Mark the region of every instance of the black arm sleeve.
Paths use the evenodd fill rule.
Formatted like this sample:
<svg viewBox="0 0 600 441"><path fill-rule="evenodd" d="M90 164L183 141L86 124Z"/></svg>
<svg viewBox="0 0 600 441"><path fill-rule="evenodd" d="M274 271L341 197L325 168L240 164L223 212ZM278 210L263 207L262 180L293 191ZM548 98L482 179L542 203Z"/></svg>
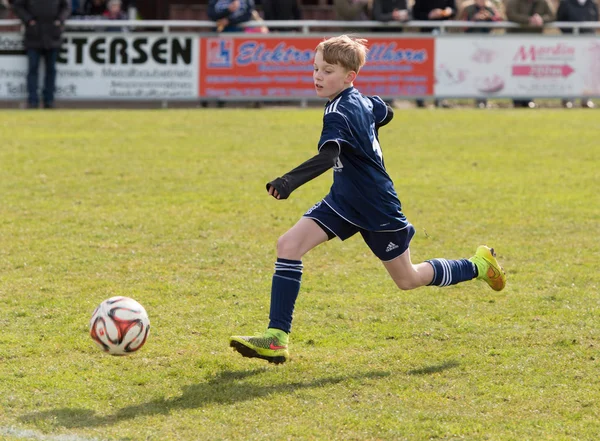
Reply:
<svg viewBox="0 0 600 441"><path fill-rule="evenodd" d="M392 107L388 105L387 106L387 114L383 121L375 126L378 129L383 126L387 125L393 118L394 117L394 113Z"/></svg>
<svg viewBox="0 0 600 441"><path fill-rule="evenodd" d="M284 175L266 184L267 192L273 186L279 194L281 199L285 199L297 188L309 181L319 176L334 166L340 152L340 146L335 142L329 141L322 146L318 154Z"/></svg>

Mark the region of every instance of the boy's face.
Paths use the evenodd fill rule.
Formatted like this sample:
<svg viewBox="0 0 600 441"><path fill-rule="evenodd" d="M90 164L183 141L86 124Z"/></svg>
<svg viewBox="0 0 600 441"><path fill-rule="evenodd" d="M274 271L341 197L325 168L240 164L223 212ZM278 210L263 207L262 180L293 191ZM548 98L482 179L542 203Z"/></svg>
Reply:
<svg viewBox="0 0 600 441"><path fill-rule="evenodd" d="M314 61L313 79L317 96L325 98L333 99L343 90L350 86L356 77L356 72L347 70L339 64L330 64L324 61L322 51L316 51Z"/></svg>

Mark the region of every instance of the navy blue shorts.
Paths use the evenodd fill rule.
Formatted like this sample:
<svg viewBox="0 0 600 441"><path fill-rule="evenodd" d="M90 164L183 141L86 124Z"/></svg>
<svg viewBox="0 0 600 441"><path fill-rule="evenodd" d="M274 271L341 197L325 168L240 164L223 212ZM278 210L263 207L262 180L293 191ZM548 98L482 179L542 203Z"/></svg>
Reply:
<svg viewBox="0 0 600 441"><path fill-rule="evenodd" d="M382 261L389 261L394 259L404 253L409 247L410 242L415 232L414 227L409 223L405 228L396 231L374 232L363 229L345 219L338 214L322 200L308 210L303 217L309 218L315 220L320 227L325 231L330 239L337 236L343 241L349 238L358 232L362 235L363 239L375 255Z"/></svg>

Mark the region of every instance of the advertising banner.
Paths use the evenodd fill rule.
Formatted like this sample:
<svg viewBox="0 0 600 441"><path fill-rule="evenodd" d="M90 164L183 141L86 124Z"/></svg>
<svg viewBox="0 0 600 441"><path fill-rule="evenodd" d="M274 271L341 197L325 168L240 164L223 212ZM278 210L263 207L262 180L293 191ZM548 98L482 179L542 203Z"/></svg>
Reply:
<svg viewBox="0 0 600 441"><path fill-rule="evenodd" d="M573 37L521 36L483 37L460 36L460 38L446 37L438 37L436 41L436 59L435 64L436 76L435 95L445 97L521 97L525 98L548 97L600 96L600 40L596 37L577 36Z"/></svg>
<svg viewBox="0 0 600 441"><path fill-rule="evenodd" d="M224 97L231 98L254 97L289 98L316 97L312 77L314 50L323 37L297 38L288 36L283 38L259 37L222 37L202 38L200 69L200 94L204 97ZM369 52L366 65L361 71L355 84L364 94L388 96L420 96L431 95L433 91L434 38L369 38Z"/></svg>
<svg viewBox="0 0 600 441"><path fill-rule="evenodd" d="M220 98L227 99L293 99L316 98L312 77L314 49L323 37L286 36L276 35L201 36L194 34L159 34L103 32L67 33L58 59L57 100L112 100L119 101L162 100L179 101ZM595 36L546 36L512 35L492 36L448 35L420 38L376 35L368 37L370 50L367 61L355 84L365 94L401 98L421 97L490 98L520 97L524 98L600 96L600 41ZM20 33L0 34L0 100L24 100L26 96L27 60ZM40 88L44 78L40 72Z"/></svg>
<svg viewBox="0 0 600 441"><path fill-rule="evenodd" d="M199 38L192 35L176 35L100 33L67 34L58 58L56 100L157 100L161 99L182 100L198 98L198 68ZM24 99L26 95L27 58L22 45L22 36L18 34L5 34L0 37L0 99ZM40 72L40 85L44 80Z"/></svg>

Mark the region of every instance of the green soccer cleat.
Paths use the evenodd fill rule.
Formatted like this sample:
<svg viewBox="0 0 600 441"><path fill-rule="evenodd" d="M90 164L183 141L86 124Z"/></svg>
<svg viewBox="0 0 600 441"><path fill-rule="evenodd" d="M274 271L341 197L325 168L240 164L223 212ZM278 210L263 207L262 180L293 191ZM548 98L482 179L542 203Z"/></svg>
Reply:
<svg viewBox="0 0 600 441"><path fill-rule="evenodd" d="M262 336L234 336L230 337L230 346L245 357L252 358L258 358L266 360L270 363L280 364L285 362L289 359L288 344L288 334L278 329L269 328Z"/></svg>
<svg viewBox="0 0 600 441"><path fill-rule="evenodd" d="M501 291L506 286L506 276L503 269L498 262L493 248L490 248L484 245L482 245L477 248L475 255L468 260L475 264L478 270L478 274L477 279L484 280L494 291Z"/></svg>

